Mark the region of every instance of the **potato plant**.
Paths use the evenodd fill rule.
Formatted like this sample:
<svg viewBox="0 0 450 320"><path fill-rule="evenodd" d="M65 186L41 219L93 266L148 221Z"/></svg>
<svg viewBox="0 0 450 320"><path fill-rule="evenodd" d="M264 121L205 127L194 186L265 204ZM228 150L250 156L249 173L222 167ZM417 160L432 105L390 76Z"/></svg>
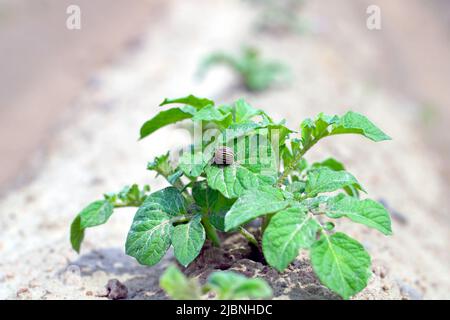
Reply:
<svg viewBox="0 0 450 320"><path fill-rule="evenodd" d="M254 25L256 31L271 33L278 36L287 33L302 34L309 31L309 24L305 17L301 16L299 12L301 12L304 5L304 0L263 0L265 1L257 0L249 1L252 6L258 5L260 8L260 12L257 16Z"/></svg>
<svg viewBox="0 0 450 320"><path fill-rule="evenodd" d="M208 55L202 62L199 69L199 76L201 77L212 67L218 65L224 65L229 67L238 74L244 87L249 91L264 91L276 83L280 84L289 80L290 76L288 68L280 62L267 60L262 58L260 52L255 48L248 47L244 48L239 56L235 56L226 52L219 51Z"/></svg>
<svg viewBox="0 0 450 320"><path fill-rule="evenodd" d="M230 271L217 271L210 274L204 286L200 285L196 278L188 278L179 270L175 266L171 265L165 271L160 280L160 285L171 298L177 300L203 300L206 294L212 294L217 300L252 299L270 298L272 295L272 290L268 284L262 279L250 279L238 273Z"/></svg>
<svg viewBox="0 0 450 320"><path fill-rule="evenodd" d="M347 299L365 288L371 275L371 258L359 242L344 233L334 230L333 220L345 218L388 235L392 234L390 217L384 206L373 200L359 198L365 191L357 179L337 160L332 158L309 164L304 155L321 140L335 135L357 134L376 142L391 139L363 115L350 111L341 116L320 113L315 119L306 119L293 130L288 128L284 121L276 122L264 111L253 107L241 99L230 105L216 105L212 100L191 96L164 100L160 106L177 105L163 110L142 125L139 138L144 139L162 127L187 119L194 123L193 143L184 150L176 161L168 153L155 158L147 167L166 179L170 186L149 194L148 186L140 189L135 184L118 194L106 195L105 199L93 202L77 215L71 227L71 240L73 248L79 252L85 229L105 223L115 208L130 206L139 207L130 228L125 246L126 253L142 264L151 266L159 262L171 246L179 263L185 267L197 258L207 238L215 245L220 246L219 233L240 232L254 246L261 250L268 265L282 273L298 255L300 250L309 250L311 264L321 283L342 297ZM256 233L246 225L257 218L260 223L260 232ZM227 147L225 162L218 161L216 149Z"/></svg>

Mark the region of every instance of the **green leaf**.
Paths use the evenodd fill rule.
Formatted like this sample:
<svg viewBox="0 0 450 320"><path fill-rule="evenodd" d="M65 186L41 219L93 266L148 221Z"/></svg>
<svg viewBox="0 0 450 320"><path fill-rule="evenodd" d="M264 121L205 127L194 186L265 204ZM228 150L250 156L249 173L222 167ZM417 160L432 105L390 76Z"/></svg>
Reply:
<svg viewBox="0 0 450 320"><path fill-rule="evenodd" d="M234 139L243 137L247 135L253 134L257 131L255 130L261 127L261 125L253 122L248 122L244 123L234 123L224 130L216 141L216 145L221 143L225 144L229 141L233 140Z"/></svg>
<svg viewBox="0 0 450 320"><path fill-rule="evenodd" d="M278 137L278 145L280 146L284 146L290 134L294 132L281 123L277 124L268 124L262 127L263 128L267 128L268 132L268 140L272 142L273 140L276 141L275 136L276 134Z"/></svg>
<svg viewBox="0 0 450 320"><path fill-rule="evenodd" d="M228 117L230 117L230 123L231 121L231 114L229 113L223 113L218 109L212 105L203 108L195 113L192 119L194 121L205 121L220 122L224 120Z"/></svg>
<svg viewBox="0 0 450 320"><path fill-rule="evenodd" d="M265 186L258 189L248 190L241 195L225 216L225 231L231 230L257 217L271 213L277 212L287 207L290 203L290 201L285 199L282 191L273 187Z"/></svg>
<svg viewBox="0 0 450 320"><path fill-rule="evenodd" d="M169 160L169 152L167 152L167 153L160 156L155 157L153 161L147 163L147 170L155 171L159 174L165 176L167 176L171 174L173 170Z"/></svg>
<svg viewBox="0 0 450 320"><path fill-rule="evenodd" d="M211 188L207 185L207 181L203 180L195 183L192 189L192 194L194 198L196 204L202 208L204 213L211 213L225 210L226 212L235 201L232 199L225 198L220 192Z"/></svg>
<svg viewBox="0 0 450 320"><path fill-rule="evenodd" d="M192 194L196 204L200 206L202 213L208 214L210 223L217 229L224 232L224 218L226 213L234 202L234 200L225 198L220 192L211 188L207 185L206 181L195 182L192 189Z"/></svg>
<svg viewBox="0 0 450 320"><path fill-rule="evenodd" d="M205 157L204 153L200 150L198 151L191 150L183 152L179 160L179 167L187 176L192 177L198 177L203 173L204 169L207 164L209 160Z"/></svg>
<svg viewBox="0 0 450 320"><path fill-rule="evenodd" d="M213 272L208 278L207 285L217 292L217 298L221 300L242 299L253 299L268 298L272 296L272 291L269 285L262 279L254 278L256 279L249 279L242 275L231 271Z"/></svg>
<svg viewBox="0 0 450 320"><path fill-rule="evenodd" d="M201 289L199 283L194 279L189 279L176 267L174 265L170 265L164 272L160 279L160 286L172 299L179 300L201 300Z"/></svg>
<svg viewBox="0 0 450 320"><path fill-rule="evenodd" d="M318 140L329 135L329 127L335 124L339 120L339 116L333 116L327 115L323 113L319 113L315 119L316 120L306 119L301 123L302 146L310 146L313 140Z"/></svg>
<svg viewBox="0 0 450 320"><path fill-rule="evenodd" d="M219 106L216 107L222 112L225 113L233 113L234 111L234 105L227 104L223 104Z"/></svg>
<svg viewBox="0 0 450 320"><path fill-rule="evenodd" d="M244 167L254 173L259 175L260 178L265 181L269 184L274 184L276 181L278 176L277 165L277 160L276 155L270 145L259 144L250 142L250 144L243 147L238 147L238 151L235 153L236 163L239 165ZM258 140L256 136L254 136L250 138L249 137L248 141L254 140L252 141ZM245 141L241 141L241 145L242 143Z"/></svg>
<svg viewBox="0 0 450 320"><path fill-rule="evenodd" d="M126 253L131 256L137 259L139 263L146 265L153 265L159 262L169 248L174 228L172 224L171 218L186 213L186 205L185 200L179 191L173 187L169 187L153 193L149 196L138 210L135 216L126 241Z"/></svg>
<svg viewBox="0 0 450 320"><path fill-rule="evenodd" d="M235 105L235 122L238 123L242 123L246 122L250 120L254 117L263 113L263 111L258 109L254 108L250 105L243 99L240 99L235 102L234 107Z"/></svg>
<svg viewBox="0 0 450 320"><path fill-rule="evenodd" d="M267 138L270 131L265 129L264 125L252 122L245 122L247 123L232 124L227 129L222 131L218 138L208 147L214 151L219 146L225 145L233 149L236 149L236 157L238 161L242 162L242 164L249 163L249 154L254 161L256 152L261 159L258 159L256 163L263 164L269 163L276 168L276 155L271 144L271 140ZM267 130L264 132L260 130ZM265 146L267 150L263 149Z"/></svg>
<svg viewBox="0 0 450 320"><path fill-rule="evenodd" d="M104 195L105 199L112 203L114 207L121 206L119 207L130 206L134 206L139 207L143 203L147 196L150 189L149 185L144 185L141 190L137 184L130 185L125 186L122 190L117 193L110 193Z"/></svg>
<svg viewBox="0 0 450 320"><path fill-rule="evenodd" d="M329 158L321 162L316 162L310 167L315 168L326 167L332 170L337 171L341 171L345 170L345 166L340 162L333 158ZM358 186L354 185L350 185L352 186L347 186L343 188L346 193L350 195L358 198L359 197Z"/></svg>
<svg viewBox="0 0 450 320"><path fill-rule="evenodd" d="M80 212L73 221L71 225L71 231L70 238L73 249L78 252L80 251L81 244L84 238L84 229L104 224L112 214L115 207L140 206L145 200L150 189L149 185L144 185L141 190L137 184L134 184L130 186L126 186L120 191L116 193L108 193L104 194L104 200L98 200L91 203Z"/></svg>
<svg viewBox="0 0 450 320"><path fill-rule="evenodd" d="M285 140L281 145L281 155L283 160L283 164L285 168L290 166L291 164L293 165L296 170L300 173L309 166L305 158L303 156L299 162L292 164L292 163L300 151L301 142L302 141L296 138L294 138L287 141ZM287 146L290 145L290 148Z"/></svg>
<svg viewBox="0 0 450 320"><path fill-rule="evenodd" d="M329 135L354 133L355 134L360 134L374 141L390 140L390 138L364 116L360 114L350 111L341 117L335 116L331 116L320 113L315 120L307 119L303 121L301 125L302 141L303 146L311 146L312 140L318 140Z"/></svg>
<svg viewBox="0 0 450 320"><path fill-rule="evenodd" d="M288 147L286 144L282 146L281 145L280 152L281 158L283 161L283 165L285 168L289 167L292 162L294 161L294 157L292 152Z"/></svg>
<svg viewBox="0 0 450 320"><path fill-rule="evenodd" d="M331 196L326 196L320 195L322 196L318 196L311 198L306 198L299 203L309 209L307 210L314 211L315 209L319 209L320 205L325 204L327 204L326 203L330 197Z"/></svg>
<svg viewBox="0 0 450 320"><path fill-rule="evenodd" d="M303 193L305 189L306 183L303 181L295 181L286 186L286 191L293 193Z"/></svg>
<svg viewBox="0 0 450 320"><path fill-rule="evenodd" d="M228 210L221 210L219 211L213 211L211 214L210 212L209 221L217 230L224 232L225 230L225 218L227 211Z"/></svg>
<svg viewBox="0 0 450 320"><path fill-rule="evenodd" d="M313 197L320 193L328 192L332 192L349 186L355 186L358 190L363 190L354 176L349 173L345 171L335 171L325 167L321 167L314 170L309 171L307 175L306 189L305 192L311 197Z"/></svg>
<svg viewBox="0 0 450 320"><path fill-rule="evenodd" d="M174 104L176 103L181 104L185 104L193 107L198 110L199 110L209 105L214 105L214 101L204 98L199 98L195 96L191 95L185 97L172 99L167 99L167 98L159 105L162 106L169 104Z"/></svg>
<svg viewBox="0 0 450 320"><path fill-rule="evenodd" d="M174 253L176 258L182 265L186 267L188 265L197 257L201 250L205 241L205 231L203 226L201 222L201 215L197 215L188 222L188 223L175 226L172 237L172 244L174 248Z"/></svg>
<svg viewBox="0 0 450 320"><path fill-rule="evenodd" d="M168 187L153 193L145 200L140 209L144 208L143 207L151 209L158 210L167 214L170 216L175 216L187 213L186 201L182 195L179 190L174 187Z"/></svg>
<svg viewBox="0 0 450 320"><path fill-rule="evenodd" d="M187 119L192 118L195 111L192 107L188 108L189 107L184 107L180 108L173 108L160 112L154 117L143 124L140 130L140 139L143 139L157 130L165 126Z"/></svg>
<svg viewBox="0 0 450 320"><path fill-rule="evenodd" d="M192 195L194 199L196 204L203 208L207 210L206 212L210 211L214 207L218 200L220 193L216 190L209 187L205 181L196 182L193 186L192 191Z"/></svg>
<svg viewBox="0 0 450 320"><path fill-rule="evenodd" d="M346 217L355 222L360 223L372 228L376 229L386 235L392 235L391 220L388 211L379 203L369 199L361 200L341 194L337 196L330 198L327 202L326 214L331 218L337 218Z"/></svg>
<svg viewBox="0 0 450 320"><path fill-rule="evenodd" d="M140 264L152 266L160 261L170 247L173 228L171 220L169 215L163 212L147 207L141 207L136 214L126 240L126 254L136 258Z"/></svg>
<svg viewBox="0 0 450 320"><path fill-rule="evenodd" d="M335 171L341 171L345 170L345 166L340 162L337 160L333 158L329 158L321 162L317 162L312 165L313 168L327 167L328 168Z"/></svg>
<svg viewBox="0 0 450 320"><path fill-rule="evenodd" d="M364 116L360 114L355 112L350 111L340 118L338 122L334 124L331 133L332 135L337 134L346 134L351 133L360 134L376 142L386 140L392 139L383 132L369 120Z"/></svg>
<svg viewBox="0 0 450 320"><path fill-rule="evenodd" d="M106 223L109 218L113 212L114 207L110 201L106 200L99 200L93 202L83 209L76 217L73 221L71 225L71 230L70 238L72 247L76 252L80 253L81 244L84 238L84 230L87 228L97 226Z"/></svg>
<svg viewBox="0 0 450 320"><path fill-rule="evenodd" d="M319 139L329 134L329 127L339 121L339 117L335 115L336 116L327 115L323 113L319 113L315 120L314 125L313 136L317 139Z"/></svg>
<svg viewBox="0 0 450 320"><path fill-rule="evenodd" d="M79 215L77 215L75 219L73 221L71 225L70 232L70 239L72 247L78 254L80 251L81 244L84 238L84 234L85 234L84 230L80 225L81 219Z"/></svg>
<svg viewBox="0 0 450 320"><path fill-rule="evenodd" d="M269 265L281 272L297 257L301 248L309 248L316 239L316 234L320 226L312 217L307 215L306 207L294 207L280 211L273 216L263 235L262 243L264 256Z"/></svg>
<svg viewBox="0 0 450 320"><path fill-rule="evenodd" d="M208 185L212 188L219 191L227 198L237 198L246 190L253 189L263 185L270 185L275 183L277 178L277 160L276 155L270 144L266 144L257 134L250 137L243 137L237 141L237 144L233 146L235 150L235 163L230 165L222 166L214 164L210 164L206 166L205 171L207 177Z"/></svg>
<svg viewBox="0 0 450 320"><path fill-rule="evenodd" d="M80 219L80 228L85 229L85 228L97 226L105 223L109 218L113 212L114 207L113 207L112 203L106 200L98 200L90 204L79 213Z"/></svg>
<svg viewBox="0 0 450 320"><path fill-rule="evenodd" d="M221 192L226 198L237 198L246 190L254 189L261 185L266 185L268 184L264 177L258 173L250 170L243 166L236 164L225 166L210 165L205 168L208 184L210 187Z"/></svg>
<svg viewBox="0 0 450 320"><path fill-rule="evenodd" d="M121 201L129 203L135 202L139 202L141 199L141 190L140 190L138 185L136 184L132 184L134 185L124 187L119 193L118 196Z"/></svg>
<svg viewBox="0 0 450 320"><path fill-rule="evenodd" d="M362 290L366 287L371 274L370 265L371 267L371 261L370 257L362 245L355 240L342 233L336 233L330 236L323 233L321 239L313 244L310 253L313 268L322 283L345 299L349 298Z"/></svg>
<svg viewBox="0 0 450 320"><path fill-rule="evenodd" d="M301 132L301 141L304 146L310 146L313 139L313 131L315 127L314 122L310 119L308 118L304 120L303 121L300 126Z"/></svg>

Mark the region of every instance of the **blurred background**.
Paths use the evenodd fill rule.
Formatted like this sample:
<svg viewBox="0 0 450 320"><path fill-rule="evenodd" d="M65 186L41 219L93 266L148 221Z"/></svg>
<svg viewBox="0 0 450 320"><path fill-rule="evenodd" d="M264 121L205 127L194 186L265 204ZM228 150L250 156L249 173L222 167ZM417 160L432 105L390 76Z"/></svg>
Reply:
<svg viewBox="0 0 450 320"><path fill-rule="evenodd" d="M390 240L364 230L348 229L369 248L376 266L389 270L387 284L373 286L364 298L450 298L449 216L450 136L447 131L450 121L450 2L445 0L344 0L338 1L273 0L0 0L0 257L0 298L96 298L85 293L100 287L120 269L136 298L150 297L158 272L138 267L124 255L122 248L133 211L112 217L111 227L89 232L84 254L80 258L70 251L68 232L70 221L83 205L109 191L118 191L123 184L149 183L154 191L166 183L145 171L146 161L189 140L184 130L164 129L148 140L137 143L139 126L157 112L157 105L166 97L184 96L190 93L226 103L243 96L251 104L287 121L295 129L302 119L323 112L339 115L350 109L364 113L393 138L393 142L377 145L351 137L339 137L318 147L310 157L334 156L343 161L368 190L370 196L384 202L393 215L394 235ZM289 69L291 80L256 93L245 89L235 71L223 65L213 68L201 79L195 76L203 57L218 50L238 57L243 47L256 47L263 58L279 61ZM80 267L84 289L67 285L65 267L70 263ZM71 4L80 7L80 29L69 29L67 24L71 14L66 11ZM380 9L380 28L371 29L367 24L370 5Z"/></svg>

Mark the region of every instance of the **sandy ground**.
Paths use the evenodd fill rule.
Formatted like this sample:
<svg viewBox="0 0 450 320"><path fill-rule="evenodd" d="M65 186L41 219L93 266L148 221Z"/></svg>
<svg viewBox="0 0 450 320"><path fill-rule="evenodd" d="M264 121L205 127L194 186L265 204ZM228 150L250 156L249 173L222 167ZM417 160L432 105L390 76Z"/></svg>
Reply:
<svg viewBox="0 0 450 320"><path fill-rule="evenodd" d="M122 209L112 216L107 225L88 230L81 254L72 251L68 240L70 223L76 213L87 203L105 192L119 190L122 185L136 182L150 184L153 190L163 187L166 183L145 170L146 162L153 157L188 142L188 133L168 127L158 132L151 138L137 143L137 133L142 122L156 112L158 103L165 97L181 96L190 93L214 98L220 102L229 102L238 97L246 97L249 102L274 114L276 118L286 118L289 125L295 128L303 118L321 112L342 113L349 109L365 113L395 139L390 142L375 144L358 137L337 137L321 143L310 153L310 159L322 159L330 155L341 159L364 186L371 197L385 201L393 215L394 236L388 238L359 226L342 221L337 226L363 243L373 257L374 273L372 284L355 298L360 299L424 299L450 298L450 281L447 185L439 173L440 164L423 139L421 131L417 130L417 107L414 101L393 96L363 77L361 73L347 66L349 57L336 45L328 42L330 34L275 37L251 34L250 29L256 11L238 1L201 1L201 19L192 19L200 14L190 1L178 2L176 8L165 11L160 23L153 25L138 45L124 53L118 61L99 72L79 96L50 144L47 158L35 179L0 200L0 299L100 299L108 279L117 278L128 286L130 298L163 298L157 284L159 275L172 258L170 253L160 265L151 268L139 266L132 258L125 256L123 246L135 210ZM221 68L211 72L201 84L193 79L197 63L202 56L213 49L237 50L246 41L260 46L268 56L276 56L292 67L295 78L291 86L253 96L233 88L233 74ZM341 27L335 37L349 38L363 46L370 46L363 32ZM305 8L304 15L311 18L322 6L312 3ZM297 277L299 284L292 283L289 289L294 292L302 289L302 277ZM302 297L294 294L281 294L279 298Z"/></svg>
<svg viewBox="0 0 450 320"><path fill-rule="evenodd" d="M157 13L164 9L162 0L75 0L38 0L34 1L20 0L0 0L0 149L3 155L0 159L0 194L10 189L13 184L17 185L33 175L33 171L23 169L31 166L37 153L43 159L46 150L42 147L54 134L60 115L67 111L71 104L85 85L91 81L92 72L101 66L112 62L125 47L132 47L140 34L149 24L157 21ZM78 5L81 9L81 30L66 29L66 8L70 5Z"/></svg>

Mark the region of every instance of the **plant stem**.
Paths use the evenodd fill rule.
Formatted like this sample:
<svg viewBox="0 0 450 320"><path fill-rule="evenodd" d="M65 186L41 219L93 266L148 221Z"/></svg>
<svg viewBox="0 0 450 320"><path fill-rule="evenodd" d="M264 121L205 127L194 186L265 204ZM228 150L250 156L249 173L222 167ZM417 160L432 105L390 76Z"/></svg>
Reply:
<svg viewBox="0 0 450 320"><path fill-rule="evenodd" d="M202 218L202 223L205 229L206 234L208 238L209 239L210 239L214 246L219 247L220 247L220 240L217 233L215 228L213 227L209 221L209 219L205 214Z"/></svg>
<svg viewBox="0 0 450 320"><path fill-rule="evenodd" d="M180 216L177 216L171 219L171 222L174 223L178 223L187 222L194 217L192 216L194 215L184 215Z"/></svg>
<svg viewBox="0 0 450 320"><path fill-rule="evenodd" d="M267 214L267 215L262 217L261 230L261 234L264 234L265 230L269 224L271 219L274 214Z"/></svg>
<svg viewBox="0 0 450 320"><path fill-rule="evenodd" d="M173 184L173 186L179 190L184 196L189 203L193 203L194 201L193 197L192 197L186 189L186 188L183 182L182 182L179 177Z"/></svg>
<svg viewBox="0 0 450 320"><path fill-rule="evenodd" d="M113 204L114 208L119 208L134 207L139 207L142 205L140 204L134 203L136 204Z"/></svg>
<svg viewBox="0 0 450 320"><path fill-rule="evenodd" d="M323 234L326 236L327 236L324 226L322 224L319 219L317 219L315 215L311 212L310 211L311 217L311 218L317 222L320 227L319 233Z"/></svg>
<svg viewBox="0 0 450 320"><path fill-rule="evenodd" d="M251 243L257 247L258 247L258 242L254 236L254 235L244 228L243 227L239 227L239 232Z"/></svg>
<svg viewBox="0 0 450 320"><path fill-rule="evenodd" d="M277 186L281 186L283 182L295 168L298 164L298 162L302 159L304 155L311 147L315 145L320 138L316 138L311 141L309 145L304 146L295 157L294 159L289 165L283 172L283 173L279 178L277 182Z"/></svg>
<svg viewBox="0 0 450 320"><path fill-rule="evenodd" d="M284 181L289 175L296 167L307 151L312 147L322 138L326 136L327 135L321 135L321 136L312 140L309 144L304 146L295 157L293 161L286 167L282 174L277 181L276 185L280 186L282 185ZM270 222L270 220L274 214L268 214L262 218L262 223L261 227L262 235Z"/></svg>
<svg viewBox="0 0 450 320"><path fill-rule="evenodd" d="M174 187L181 191L183 190L185 186L184 185L182 181L178 178L173 184ZM167 181L167 176L166 179Z"/></svg>
<svg viewBox="0 0 450 320"><path fill-rule="evenodd" d="M179 177L175 182L171 183L168 178L168 174L167 174L163 172L157 171L159 175L160 174L161 175L170 183L182 193L185 198L190 204L194 202L194 200L193 198L186 189L186 187Z"/></svg>

